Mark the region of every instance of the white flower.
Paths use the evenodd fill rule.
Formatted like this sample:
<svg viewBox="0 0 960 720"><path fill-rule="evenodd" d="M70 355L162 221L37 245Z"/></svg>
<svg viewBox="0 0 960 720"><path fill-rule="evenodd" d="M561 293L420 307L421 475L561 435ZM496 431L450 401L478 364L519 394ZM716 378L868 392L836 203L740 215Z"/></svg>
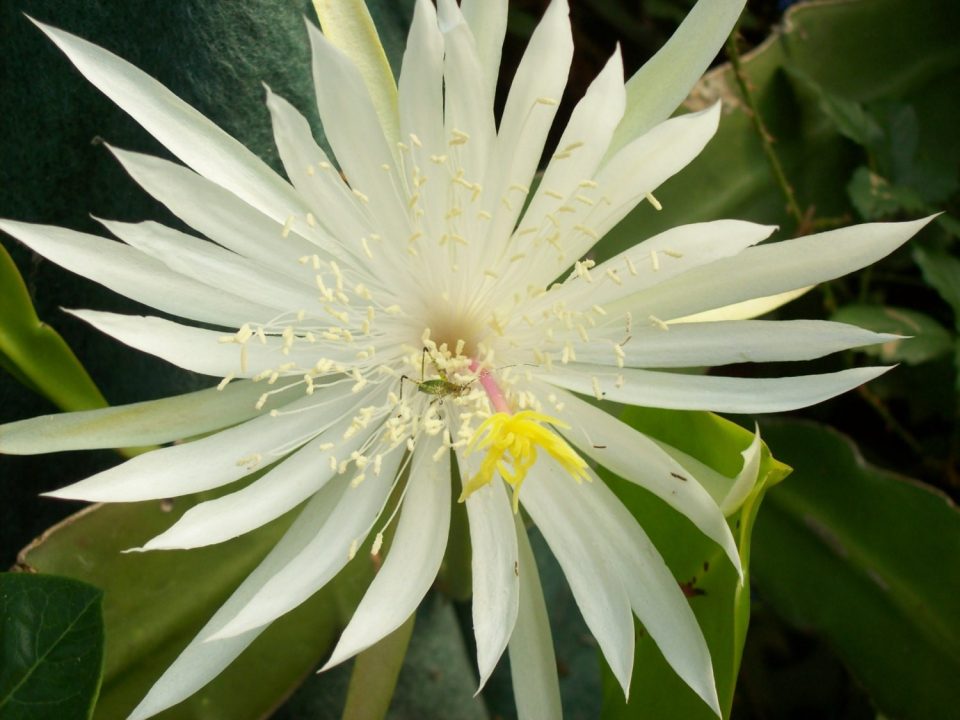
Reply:
<svg viewBox="0 0 960 720"><path fill-rule="evenodd" d="M577 604L625 691L632 671L635 613L678 674L719 714L707 644L678 585L643 531L586 462L586 458L661 497L720 545L739 569L736 547L721 508L697 482L676 482L680 467L658 445L576 394L635 405L743 413L789 410L824 400L879 375L885 368L855 369L827 375L758 379L673 374L667 368L806 359L892 337L828 322L748 321L801 289L869 264L906 241L924 222L866 225L758 247L775 228L729 220L678 227L646 240L598 266L583 258L600 237L699 153L718 127L719 107L664 121L626 144L610 145L627 107L620 57L615 53L577 106L536 191L531 186L569 69L572 45L566 2L554 0L531 39L497 126L492 110L506 2L455 3L418 1L394 105L372 100L362 71L310 26L319 111L337 164L316 144L302 115L268 89L267 102L289 183L161 85L108 52L57 29L42 27L84 74L188 165L110 148L134 179L208 241L153 223L102 222L124 244L60 228L2 220L0 228L53 261L185 322L84 310L74 313L120 341L187 369L223 379L215 389L152 403L13 423L0 429L0 451L12 453L164 443L212 432L202 439L157 450L53 493L55 497L114 502L168 498L224 486L264 467L264 475L242 489L196 506L142 550L194 548L237 537L305 503L292 528L162 677L132 717L146 718L192 694L228 665L271 622L307 599L339 572L371 533L379 550L389 497L409 467L390 551L326 666L348 659L403 624L433 583L444 553L453 491L467 504L473 553L474 619L481 687L508 646L522 717L560 717L559 693L537 569L511 499L535 521L566 574ZM451 449L465 477L451 488Z"/></svg>

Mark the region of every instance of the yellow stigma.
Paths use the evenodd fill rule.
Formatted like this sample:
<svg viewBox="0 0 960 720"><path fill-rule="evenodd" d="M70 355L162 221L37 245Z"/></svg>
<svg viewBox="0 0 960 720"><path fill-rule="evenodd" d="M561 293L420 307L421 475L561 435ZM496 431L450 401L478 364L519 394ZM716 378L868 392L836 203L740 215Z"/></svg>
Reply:
<svg viewBox="0 0 960 720"><path fill-rule="evenodd" d="M514 512L518 511L520 486L537 459L537 446L541 447L561 465L578 482L589 478L586 472L587 464L560 436L543 425L548 423L565 429L570 426L552 417L535 411L526 410L513 414L499 412L486 419L476 431L470 441L467 451L486 450L486 455L477 474L466 483L459 499L461 503L474 492L492 481L496 470L512 486Z"/></svg>

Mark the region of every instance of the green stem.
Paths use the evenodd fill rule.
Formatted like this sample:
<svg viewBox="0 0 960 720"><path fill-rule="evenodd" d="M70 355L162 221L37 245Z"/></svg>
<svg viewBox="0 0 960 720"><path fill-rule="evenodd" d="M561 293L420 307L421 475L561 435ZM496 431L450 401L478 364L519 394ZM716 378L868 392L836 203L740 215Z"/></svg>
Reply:
<svg viewBox="0 0 960 720"><path fill-rule="evenodd" d="M343 720L379 720L386 718L413 629L415 616L411 615L398 629L358 655L354 667L348 688L346 701L342 717Z"/></svg>
<svg viewBox="0 0 960 720"><path fill-rule="evenodd" d="M742 65L741 58L737 44L738 24L733 30L726 44L727 53L748 114L760 139L763 151L769 163L775 179L785 198L788 212L797 223L798 229L813 219L805 216L797 200L795 191L786 176L778 156L773 147L773 138L767 129L755 101L749 82Z"/></svg>

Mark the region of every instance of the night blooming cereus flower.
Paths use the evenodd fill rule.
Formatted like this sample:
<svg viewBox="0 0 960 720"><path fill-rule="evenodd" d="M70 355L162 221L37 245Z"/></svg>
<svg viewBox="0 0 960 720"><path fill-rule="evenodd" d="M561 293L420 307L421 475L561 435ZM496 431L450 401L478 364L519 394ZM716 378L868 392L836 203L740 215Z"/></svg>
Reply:
<svg viewBox="0 0 960 720"><path fill-rule="evenodd" d="M365 49L331 31L338 11L319 2L326 37L308 24L319 111L334 158L318 147L304 118L286 100L266 91L276 141L289 183L154 80L103 49L52 27L41 27L84 74L188 166L111 147L129 175L205 239L157 224L101 221L122 243L55 227L2 220L0 228L56 263L183 321L82 310L75 314L122 342L220 382L209 390L150 403L18 422L0 428L0 452L13 453L140 445L206 436L145 454L53 493L56 497L108 502L140 501L198 493L266 471L241 489L195 506L141 550L196 548L244 534L303 504L289 531L156 684L131 717L146 718L189 696L219 673L271 623L325 586L372 535L374 553L396 512L395 532L384 561L326 665L341 663L391 633L410 616L433 583L444 555L452 501L466 503L472 547L473 613L481 686L508 646L520 717L560 717L559 693L542 592L518 506L535 522L558 560L588 625L625 692L632 672L635 614L681 678L720 714L707 643L680 588L646 534L592 469L598 464L659 496L720 546L739 570L738 551L725 518L737 502L716 502L698 482L676 482L682 468L662 448L591 402L744 413L783 411L816 403L878 376L885 368L859 368L825 375L753 379L670 373L667 368L806 359L891 338L838 323L750 321L805 288L862 267L891 252L921 227L922 222L864 225L762 246L775 228L730 220L675 227L598 265L584 257L597 241L639 203L698 154L717 129L720 107L667 119L703 66L667 98L643 97L657 120L631 130L621 59L616 52L577 105L536 190L531 188L574 51L566 1L554 0L530 40L498 125L492 105L506 20L506 0L418 1L397 88L375 37ZM746 455L744 478L757 473L758 441ZM721 40L743 2L724 2L736 11L721 22ZM395 512L388 501L396 489L404 494ZM461 476L451 481L453 454Z"/></svg>

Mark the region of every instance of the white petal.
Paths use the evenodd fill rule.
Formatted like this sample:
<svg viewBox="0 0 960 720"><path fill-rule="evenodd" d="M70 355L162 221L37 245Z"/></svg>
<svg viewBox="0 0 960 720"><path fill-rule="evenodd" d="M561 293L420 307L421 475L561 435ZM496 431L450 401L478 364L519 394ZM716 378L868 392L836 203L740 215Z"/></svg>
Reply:
<svg viewBox="0 0 960 720"><path fill-rule="evenodd" d="M615 154L598 173L596 178L609 202L597 205L604 210L590 218L590 227L602 236L624 217L650 192L689 164L702 150L716 132L720 116L720 104L716 103L705 110L676 117L662 122Z"/></svg>
<svg viewBox="0 0 960 720"><path fill-rule="evenodd" d="M397 86L376 27L364 0L337 0L333 2L318 0L313 4L326 38L349 58L359 71L379 118L384 135L391 142L398 141L397 96Z"/></svg>
<svg viewBox="0 0 960 720"><path fill-rule="evenodd" d="M700 0L666 43L627 83L628 109L611 146L614 151L628 143L671 115L688 94L716 57L745 6L746 0Z"/></svg>
<svg viewBox="0 0 960 720"><path fill-rule="evenodd" d="M538 282L547 282L568 268L571 262L585 254L596 242L662 183L684 167L697 156L716 131L719 118L719 103L706 110L673 118L659 125L617 153L593 178L596 186L583 189L581 193L588 202L566 203L572 211L557 215L555 229L552 223L544 228L555 237L551 243L545 235L539 255L544 260L536 275ZM562 253L556 252L555 244L562 248Z"/></svg>
<svg viewBox="0 0 960 720"><path fill-rule="evenodd" d="M526 531L518 515L516 519L518 541L520 584L520 598L517 622L508 646L509 650L512 683L519 720L562 720L562 710L556 660L547 611L535 560Z"/></svg>
<svg viewBox="0 0 960 720"><path fill-rule="evenodd" d="M617 475L649 491L686 517L708 537L721 546L738 573L742 572L739 555L734 538L716 501L696 482L689 481L686 470L649 438L606 412L564 391L554 391L563 411L549 410L572 426L562 434L583 454Z"/></svg>
<svg viewBox="0 0 960 720"><path fill-rule="evenodd" d="M227 385L221 392L214 388L163 399L92 410L36 417L0 426L0 454L33 454L71 450L147 446L195 436L241 422L260 414L254 405L264 390L263 386L248 382L237 382ZM276 407L274 402L264 406L265 413ZM277 383L276 390L292 381L286 380Z"/></svg>
<svg viewBox="0 0 960 720"><path fill-rule="evenodd" d="M369 473L359 485L348 484L328 519L304 548L283 567L276 572L259 590L212 638L216 640L241 635L271 622L299 605L320 589L338 573L351 558L351 552L362 543L386 502L402 456L402 450L394 450L384 458L380 474Z"/></svg>
<svg viewBox="0 0 960 720"><path fill-rule="evenodd" d="M443 126L443 72L444 42L437 23L436 10L430 0L417 0L399 82L399 106L402 140L410 149L411 167L407 168L410 185L414 182L413 173L416 168L427 191L420 194L419 201L425 214L421 221L427 236L440 237L445 230L445 214L448 210L446 194L433 189L449 181L449 171L445 166L430 159L448 153Z"/></svg>
<svg viewBox="0 0 960 720"><path fill-rule="evenodd" d="M226 541L260 527L292 509L318 491L337 474L337 466L330 463L346 459L372 435L375 427L344 440L344 434L353 421L352 415L360 406L356 405L343 413L343 419L332 425L316 438L295 452L253 483L231 494L198 504L187 511L172 527L145 543L141 550L184 549L200 547ZM329 449L321 449L325 444L334 445Z"/></svg>
<svg viewBox="0 0 960 720"><path fill-rule="evenodd" d="M546 167L543 177L525 214L520 229L546 222L545 217L566 202L575 201L571 196L575 195L581 182L593 177L605 152L614 129L622 116L625 105L622 58L618 47L575 108L557 145L560 157L554 157ZM577 146L566 154L562 149Z"/></svg>
<svg viewBox="0 0 960 720"><path fill-rule="evenodd" d="M629 341L622 347L626 367L656 368L716 366L734 363L809 360L842 350L892 341L900 336L875 333L853 326L834 322L810 320L775 321L744 321L689 323L669 326L669 330L646 326L632 327ZM614 339L605 342L597 341L575 348L578 361L611 365L617 360L612 345L624 341L624 329L613 326L603 334ZM600 333L591 333L593 338Z"/></svg>
<svg viewBox="0 0 960 720"><path fill-rule="evenodd" d="M273 335L265 344L253 338L244 345L245 350L236 344L221 342L226 335L222 332L182 325L157 317L130 316L87 310L74 310L69 312L130 347L152 354L185 369L212 376L223 377L233 374L237 377L253 377L287 363L294 363L289 374L302 374L312 368L319 359L326 357L336 361L350 363L352 354L323 344L295 343L288 354L284 354L282 342Z"/></svg>
<svg viewBox="0 0 960 720"><path fill-rule="evenodd" d="M340 242L321 246L332 253L342 255L344 247L349 251L359 244L355 241L373 232L358 198L351 191L315 140L307 120L288 102L267 88L267 106L270 111L275 142L289 179L315 210L314 220Z"/></svg>
<svg viewBox="0 0 960 720"><path fill-rule="evenodd" d="M376 575L323 669L327 669L368 648L398 628L415 610L435 580L445 551L449 528L451 484L449 453L445 451L438 462L431 458L440 446L440 436L422 441L416 448L396 532L381 568Z"/></svg>
<svg viewBox="0 0 960 720"><path fill-rule="evenodd" d="M594 378L604 399L638 406L751 414L787 411L815 404L848 391L879 376L891 367L854 368L827 374L774 378L750 378L703 376L626 368L618 371L609 367L571 364L539 375L540 379L585 395L594 395Z"/></svg>
<svg viewBox="0 0 960 720"><path fill-rule="evenodd" d="M510 237L526 198L526 192L537 169L546 139L564 91L573 54L573 44L567 0L552 0L540 23L536 27L514 76L501 119L496 142L496 163L492 163L484 180L486 208L493 216L489 232L493 238Z"/></svg>
<svg viewBox="0 0 960 720"><path fill-rule="evenodd" d="M670 325L692 322L710 322L753 319L773 311L810 291L815 286L809 286L766 297L757 298L674 319L670 321Z"/></svg>
<svg viewBox="0 0 960 720"><path fill-rule="evenodd" d="M631 608L622 578L623 568L614 564L597 525L598 519L585 512L583 504L575 493L563 492L556 486L570 480L569 476L555 468L551 458L540 456L522 486L521 501L543 535L560 565L587 625L597 641L613 673L626 693L629 689L634 653L635 636Z"/></svg>
<svg viewBox="0 0 960 720"><path fill-rule="evenodd" d="M555 484L553 492L570 494L570 503L580 503L592 517L597 530L619 570L630 598L632 608L672 668L717 714L721 716L709 650L689 603L663 559L635 519L606 485L599 478L575 487L570 477L555 466Z"/></svg>
<svg viewBox="0 0 960 720"><path fill-rule="evenodd" d="M332 483L314 496L301 512L295 522L257 568L250 574L160 678L127 720L144 720L184 700L208 683L236 659L257 637L266 627L254 629L242 635L214 641L210 640L257 592L274 574L298 556L324 525L335 506L335 502L343 488L343 483Z"/></svg>
<svg viewBox="0 0 960 720"><path fill-rule="evenodd" d="M664 282L689 270L722 258L734 256L769 237L777 227L736 220L719 220L674 227L655 235L607 260L590 271L592 282L574 276L564 284L556 298L588 308L597 305L605 306L611 316L621 314L619 299Z"/></svg>
<svg viewBox="0 0 960 720"><path fill-rule="evenodd" d="M114 235L144 253L158 260L172 270L206 285L219 294L225 292L239 295L261 306L287 312L305 309L317 314L322 312L322 306L315 298L317 286L309 284L313 281L313 271L298 263L292 263L285 274L272 270L216 245L152 221L137 223L124 223L97 219ZM247 317L243 322L265 321L278 314L274 312L271 316Z"/></svg>
<svg viewBox="0 0 960 720"><path fill-rule="evenodd" d="M149 452L61 489L46 494L53 497L106 502L126 502L175 497L223 486L250 474L255 456L260 456L260 465L266 465L281 458L339 419L339 415L357 403L357 397L349 391L349 382L340 387L327 390L322 397L304 397L285 406L283 414L275 416L267 414L202 439Z"/></svg>
<svg viewBox="0 0 960 720"><path fill-rule="evenodd" d="M473 36L454 0L438 0L439 22L445 45L444 71L445 89L445 141L454 140L454 131L464 133L467 138L466 142L449 147L453 165L458 171L463 170L466 182L483 183L488 163L492 159L495 146L496 132L493 111L493 96L489 92ZM464 225L464 236L472 237L471 228L476 226L473 213L466 213L460 218ZM456 186L455 191L465 204L471 197L472 191Z"/></svg>
<svg viewBox="0 0 960 720"><path fill-rule="evenodd" d="M495 93L499 74L502 46L507 26L508 10L508 0L462 0L461 9L465 19L475 39L480 66L487 86L488 95L492 98Z"/></svg>
<svg viewBox="0 0 960 720"><path fill-rule="evenodd" d="M753 490L759 478L759 474L762 457L762 444L758 427L750 446L742 452L743 460L743 465L741 470L730 487L721 504L721 509L725 515L729 516L736 512Z"/></svg>
<svg viewBox="0 0 960 720"><path fill-rule="evenodd" d="M68 57L85 77L138 122L176 156L203 176L229 190L248 203L277 221L284 222L290 215L303 213L306 209L291 188L262 161L246 148L154 79L112 53L62 30L34 21Z"/></svg>
<svg viewBox="0 0 960 720"><path fill-rule="evenodd" d="M337 49L311 24L306 23L313 56L312 68L318 107L324 130L336 157L352 188L365 194L371 200L365 207L372 217L376 218L380 233L406 240L410 233L406 209L398 194L398 178L393 154L384 137L378 117L359 71L344 54Z"/></svg>
<svg viewBox="0 0 960 720"><path fill-rule="evenodd" d="M57 227L1 220L0 228L48 259L69 270L84 276L136 301L184 318L225 326L237 326L247 321L267 321L275 312L233 294L215 290L202 283L170 270L161 263L130 247L104 238Z"/></svg>
<svg viewBox="0 0 960 720"><path fill-rule="evenodd" d="M931 220L933 216L909 222L863 224L801 238L750 248L738 255L695 268L680 276L632 295L622 304L628 308L643 309L642 317L652 314L664 321L755 298L770 296L833 279L863 267L887 255L905 242Z"/></svg>
<svg viewBox="0 0 960 720"><path fill-rule="evenodd" d="M517 542L511 504L501 480L497 479L470 495L466 500L472 552L473 600L472 607L480 680L478 692L482 689L507 646L517 618L519 598L519 579L516 573L518 558ZM465 485L477 465L477 456L467 457L458 452L461 480Z"/></svg>
<svg viewBox="0 0 960 720"><path fill-rule="evenodd" d="M290 234L283 238L284 223L276 221L249 205L227 190L191 170L173 162L149 155L124 150L108 145L109 149L134 180L185 223L215 242L237 253L277 270L286 271L302 256L319 252L315 236L307 231L305 219L293 223ZM299 233L307 235L311 240L304 239Z"/></svg>

